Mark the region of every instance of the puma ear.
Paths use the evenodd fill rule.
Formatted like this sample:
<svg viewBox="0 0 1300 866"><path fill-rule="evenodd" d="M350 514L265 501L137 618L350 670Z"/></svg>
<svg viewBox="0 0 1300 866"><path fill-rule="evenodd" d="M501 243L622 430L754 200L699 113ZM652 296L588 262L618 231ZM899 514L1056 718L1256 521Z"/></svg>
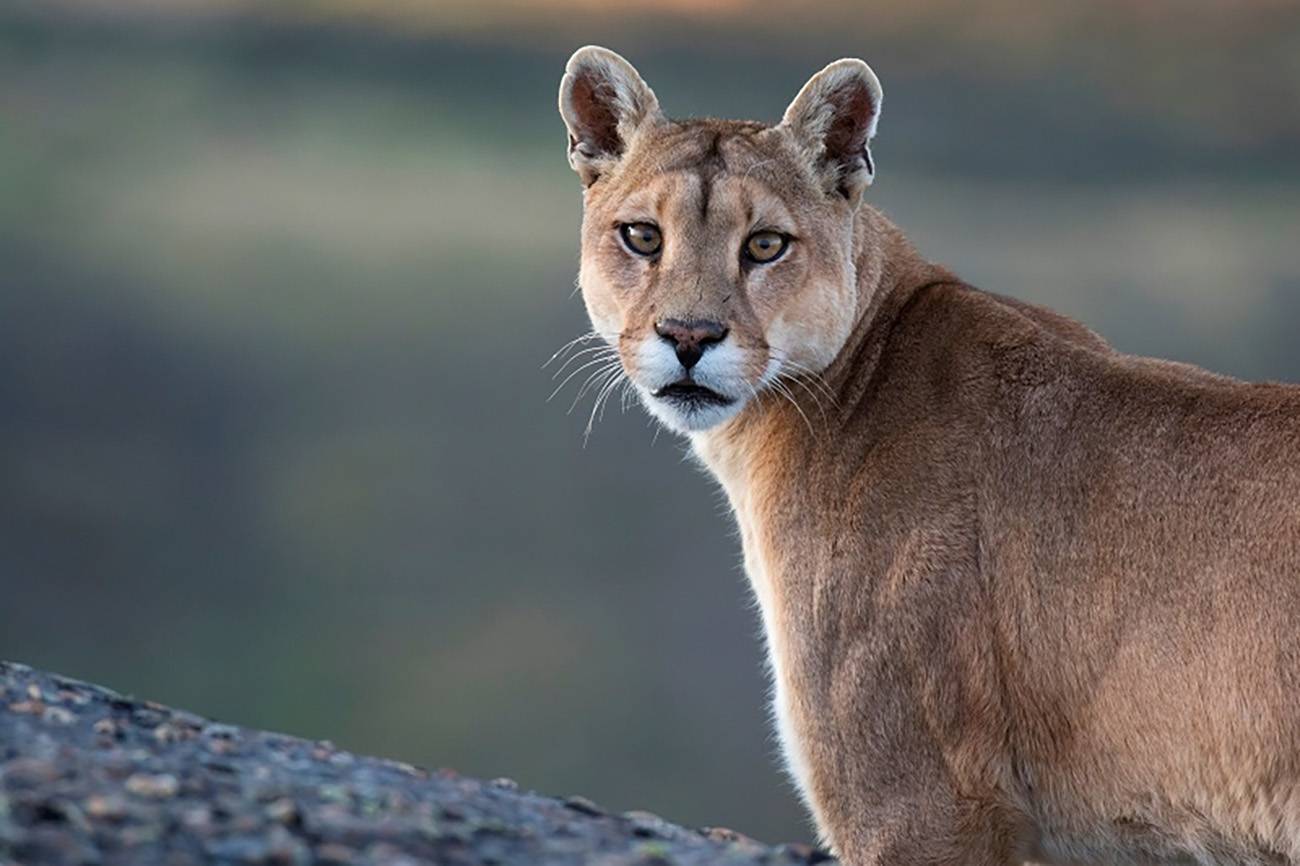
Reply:
<svg viewBox="0 0 1300 866"><path fill-rule="evenodd" d="M618 54L598 46L587 46L576 51L568 61L559 92L559 109L568 130L568 153L570 163L587 187L618 161L636 131L644 124L656 122L662 117L655 95L632 66Z"/></svg>
<svg viewBox="0 0 1300 866"><path fill-rule="evenodd" d="M881 109L883 94L877 77L866 63L857 59L841 59L827 66L807 82L787 109L779 128L786 130L824 184L827 191L837 193L856 205L863 191L874 179L875 169L869 150L870 139L874 136Z"/></svg>

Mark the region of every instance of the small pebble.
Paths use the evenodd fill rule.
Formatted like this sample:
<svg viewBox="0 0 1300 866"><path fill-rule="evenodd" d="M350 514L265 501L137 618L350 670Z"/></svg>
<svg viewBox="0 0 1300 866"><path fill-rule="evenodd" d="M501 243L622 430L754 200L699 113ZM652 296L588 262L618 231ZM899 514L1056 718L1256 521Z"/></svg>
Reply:
<svg viewBox="0 0 1300 866"><path fill-rule="evenodd" d="M387 866L420 866L419 862L409 856L395 845L385 842L375 842L368 847L365 852L366 862L381 863Z"/></svg>
<svg viewBox="0 0 1300 866"><path fill-rule="evenodd" d="M55 763L34 758L17 758L0 766L0 775L8 787L34 788L57 780L61 774Z"/></svg>
<svg viewBox="0 0 1300 866"><path fill-rule="evenodd" d="M235 739L238 735L238 728L231 725L219 723L212 723L207 725L201 730L204 736L214 739Z"/></svg>
<svg viewBox="0 0 1300 866"><path fill-rule="evenodd" d="M178 742L181 738L181 732L174 726L169 723L164 723L159 725L152 730L152 735L156 742L163 744L168 744Z"/></svg>
<svg viewBox="0 0 1300 866"><path fill-rule="evenodd" d="M390 761L388 764L404 774L416 777L422 777L426 775L424 771L408 763L397 761Z"/></svg>
<svg viewBox="0 0 1300 866"><path fill-rule="evenodd" d="M827 862L834 859L825 852L805 843L788 843L777 846L777 853L802 864L814 864Z"/></svg>
<svg viewBox="0 0 1300 866"><path fill-rule="evenodd" d="M181 726L197 730L201 730L207 726L208 722L201 717L193 713L186 711L179 710L172 712L172 723Z"/></svg>
<svg viewBox="0 0 1300 866"><path fill-rule="evenodd" d="M139 796L162 799L175 796L179 790L179 783L175 776L164 774L155 775L139 773L131 776L126 780L125 785L126 790Z"/></svg>
<svg viewBox="0 0 1300 866"><path fill-rule="evenodd" d="M59 701L65 703L70 703L76 706L84 706L90 703L90 699L84 695L67 689L61 689L56 696Z"/></svg>
<svg viewBox="0 0 1300 866"><path fill-rule="evenodd" d="M94 819L117 820L125 817L127 813L126 803L119 797L112 795L92 795L85 803L85 813Z"/></svg>
<svg viewBox="0 0 1300 866"><path fill-rule="evenodd" d="M350 864L355 862L357 851L345 845L337 843L326 843L317 846L314 850L314 855L318 863L331 864Z"/></svg>
<svg viewBox="0 0 1300 866"><path fill-rule="evenodd" d="M125 827L121 832L120 840L123 846L127 848L144 845L152 844L162 837L163 830L159 825L152 823L144 823Z"/></svg>
<svg viewBox="0 0 1300 866"><path fill-rule="evenodd" d="M671 832L671 825L659 816L646 811L636 810L624 813L623 817L630 822L633 834L642 838L664 838Z"/></svg>
<svg viewBox="0 0 1300 866"><path fill-rule="evenodd" d="M758 844L755 840L732 829L721 827L705 827L700 832L708 838L714 841L728 843L737 843Z"/></svg>
<svg viewBox="0 0 1300 866"><path fill-rule="evenodd" d="M208 750L219 755L226 755L238 751L238 746L234 741L225 739L209 739L206 745Z"/></svg>
<svg viewBox="0 0 1300 866"><path fill-rule="evenodd" d="M589 799L579 795L575 795L567 798L563 801L565 806L570 809L580 813L592 816L603 816L607 813Z"/></svg>
<svg viewBox="0 0 1300 866"><path fill-rule="evenodd" d="M285 797L274 801L267 805L265 809L267 816L272 820L283 824L290 825L298 821L300 817L296 803L290 798Z"/></svg>
<svg viewBox="0 0 1300 866"><path fill-rule="evenodd" d="M246 835L230 835L218 838L203 840L202 844L205 852L209 857L218 862L249 863L267 863L271 856L270 841L260 836Z"/></svg>
<svg viewBox="0 0 1300 866"><path fill-rule="evenodd" d="M318 796L323 800L333 803L347 803L351 801L351 795L349 791L345 786L334 783L328 783L318 788Z"/></svg>
<svg viewBox="0 0 1300 866"><path fill-rule="evenodd" d="M187 808L182 814L181 819L184 826L196 832L203 833L208 832L213 822L213 817L211 809L205 805Z"/></svg>

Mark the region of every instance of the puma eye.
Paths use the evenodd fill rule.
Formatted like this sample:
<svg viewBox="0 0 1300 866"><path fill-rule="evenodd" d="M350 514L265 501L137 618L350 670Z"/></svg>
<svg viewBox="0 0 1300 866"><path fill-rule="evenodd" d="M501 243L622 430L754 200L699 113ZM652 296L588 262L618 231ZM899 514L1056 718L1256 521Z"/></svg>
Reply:
<svg viewBox="0 0 1300 866"><path fill-rule="evenodd" d="M788 245L788 237L776 231L758 231L748 237L743 248L743 255L749 261L760 264L772 263L784 253Z"/></svg>
<svg viewBox="0 0 1300 866"><path fill-rule="evenodd" d="M658 227L650 223L625 223L620 226L620 233L624 243L630 251L643 256L651 256L657 254L662 246L662 236Z"/></svg>

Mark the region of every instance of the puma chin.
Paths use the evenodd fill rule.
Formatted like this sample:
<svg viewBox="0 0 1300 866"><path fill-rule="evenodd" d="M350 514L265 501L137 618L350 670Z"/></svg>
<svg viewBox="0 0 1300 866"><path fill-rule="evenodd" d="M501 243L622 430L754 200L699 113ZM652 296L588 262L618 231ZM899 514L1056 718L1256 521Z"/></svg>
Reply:
<svg viewBox="0 0 1300 866"><path fill-rule="evenodd" d="M764 353L754 358L728 335L707 351L688 369L683 366L676 343L657 337L642 339L622 362L648 412L666 427L680 433L700 432L722 424L739 414L749 401L764 394L781 373L781 361ZM689 346L685 351L690 362Z"/></svg>
<svg viewBox="0 0 1300 866"><path fill-rule="evenodd" d="M656 98L632 67L612 52L586 48L573 56L561 86L559 106L569 132L569 160L585 185L580 286L594 328L616 348L624 370L651 414L676 432L694 433L717 427L740 415L752 403L805 391L841 350L857 317L852 227L854 210L874 171L866 148L881 101L879 83L864 62L839 60L799 94L778 126L727 120L669 120L660 111ZM852 114L826 112L827 98L864 108ZM848 157L828 153L823 143L830 135Z"/></svg>
<svg viewBox="0 0 1300 866"><path fill-rule="evenodd" d="M656 340L642 340L632 363L624 362L640 397L649 412L667 428L683 433L698 432L721 424L739 413L751 395L767 383L750 381L743 373L745 361L741 350L732 345L724 345L710 351L707 358L688 371L684 371L671 348Z"/></svg>

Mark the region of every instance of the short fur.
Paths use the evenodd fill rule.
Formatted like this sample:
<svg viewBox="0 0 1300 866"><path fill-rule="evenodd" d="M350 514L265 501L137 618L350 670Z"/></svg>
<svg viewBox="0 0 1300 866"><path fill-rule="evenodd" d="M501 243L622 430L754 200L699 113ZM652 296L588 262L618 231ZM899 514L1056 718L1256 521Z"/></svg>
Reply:
<svg viewBox="0 0 1300 866"><path fill-rule="evenodd" d="M880 111L880 84L861 61L840 61L809 82L778 127L735 121L669 121L632 67L609 51L588 48L573 57L560 94L575 163L586 184L580 282L593 323L614 347L652 412L692 438L694 450L725 488L741 530L746 570L760 605L773 670L775 713L789 767L822 833L847 864L1175 863L1300 864L1300 388L1277 384L1249 384L1184 365L1120 354L1082 325L1039 307L980 291L920 257L888 219L858 200L875 171L866 147ZM723 413L694 415L662 404L652 393L674 369L660 357L654 322L669 317L718 320L731 329L706 382L740 404ZM736 254L747 233L772 222L795 237L788 254L771 266L745 267ZM638 258L619 245L618 224L653 220L665 238L658 260ZM575 90L610 94L613 100L574 108Z"/></svg>

